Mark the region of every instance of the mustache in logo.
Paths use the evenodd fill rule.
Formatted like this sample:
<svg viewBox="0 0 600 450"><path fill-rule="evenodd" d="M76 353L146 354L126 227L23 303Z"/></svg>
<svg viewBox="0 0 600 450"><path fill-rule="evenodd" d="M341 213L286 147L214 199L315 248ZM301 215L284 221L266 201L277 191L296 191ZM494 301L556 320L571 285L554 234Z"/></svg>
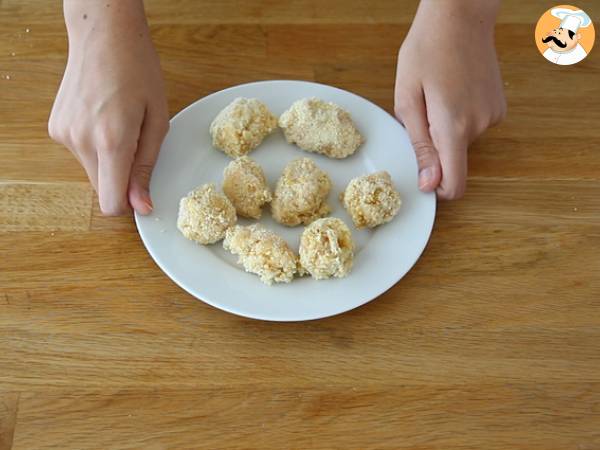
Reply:
<svg viewBox="0 0 600 450"><path fill-rule="evenodd" d="M547 36L547 37L542 39L542 42L545 43L552 41L559 47L561 48L565 48L567 45L567 44L562 42L557 38L554 36Z"/></svg>

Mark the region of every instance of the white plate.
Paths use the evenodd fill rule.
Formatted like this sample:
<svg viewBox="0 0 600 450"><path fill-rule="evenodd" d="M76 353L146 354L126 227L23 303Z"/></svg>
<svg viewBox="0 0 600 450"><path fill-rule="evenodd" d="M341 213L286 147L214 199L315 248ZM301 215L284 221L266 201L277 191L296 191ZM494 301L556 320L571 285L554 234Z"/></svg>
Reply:
<svg viewBox="0 0 600 450"><path fill-rule="evenodd" d="M192 295L217 308L249 318L278 321L297 321L321 318L345 312L368 302L387 290L400 280L416 262L429 239L435 216L435 195L419 192L417 185L417 164L407 133L397 121L382 109L363 98L340 89L310 82L281 80L249 83L220 91L197 101L180 112L171 121L171 128L162 146L158 161L154 170L150 188L155 211L149 216L135 215L138 230L147 249L158 265L171 279ZM198 245L184 238L176 226L179 199L198 185L212 181L220 187L224 167L230 162L230 158L212 147L208 128L215 115L237 97L257 98L264 102L274 114L281 115L295 100L312 96L335 102L348 111L366 141L353 156L342 160L334 160L317 154L305 152L286 142L281 130L277 130L249 155L264 168L269 184L273 186L287 163L295 158L310 157L330 175L333 185L329 198L333 215L345 221L352 230L356 245L354 269L347 278L316 281L309 277L299 278L288 284L264 285L256 275L245 272L236 262L235 257L224 251L221 242L211 246ZM356 229L337 198L351 178L384 169L390 173L403 201L400 212L392 222L370 231ZM287 228L271 220L269 209L265 208L261 222L284 237L296 252L303 227ZM249 220L239 220L240 224L250 224Z"/></svg>

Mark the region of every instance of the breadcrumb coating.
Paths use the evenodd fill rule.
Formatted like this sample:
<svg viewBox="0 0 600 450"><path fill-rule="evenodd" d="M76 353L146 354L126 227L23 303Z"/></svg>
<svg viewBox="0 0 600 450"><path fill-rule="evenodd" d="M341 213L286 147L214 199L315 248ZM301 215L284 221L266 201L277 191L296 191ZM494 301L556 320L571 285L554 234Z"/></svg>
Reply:
<svg viewBox="0 0 600 450"><path fill-rule="evenodd" d="M248 226L236 226L227 230L223 246L233 254L238 256L238 263L243 265L245 270L258 275L263 283L270 285L274 282L291 282L298 268L298 259L294 252L290 249L285 240L272 231L265 228L259 224L255 224Z"/></svg>
<svg viewBox="0 0 600 450"><path fill-rule="evenodd" d="M254 219L260 219L262 211L262 206L272 200L272 195L270 191L263 171L259 164L247 156L245 156L232 160L224 170L223 190L225 194L234 206L238 215L241 216Z"/></svg>
<svg viewBox="0 0 600 450"><path fill-rule="evenodd" d="M362 137L353 122L349 114L339 106L331 102L326 102L317 98L300 99L293 103L291 107L280 116L278 124L284 131L287 142L294 143L304 150L323 154L332 158L345 158L354 153L363 141Z"/></svg>
<svg viewBox="0 0 600 450"><path fill-rule="evenodd" d="M391 221L398 212L401 205L401 199L400 195L393 185L390 175L387 171L381 171L371 174L355 178L350 181L344 193L340 194L340 199L343 205L350 215L356 227L360 229L365 227L372 228L385 223Z"/></svg>
<svg viewBox="0 0 600 450"><path fill-rule="evenodd" d="M233 158L245 155L257 147L277 126L277 119L269 110L265 104L256 99L237 98L219 113L210 125L210 132L214 146Z"/></svg>
<svg viewBox="0 0 600 450"><path fill-rule="evenodd" d="M205 184L196 188L180 200L179 213L177 223L178 228L186 238L197 242L201 244L212 244L224 238L226 230L235 224L237 220L235 209L227 197L216 191L214 184Z"/></svg>
<svg viewBox="0 0 600 450"><path fill-rule="evenodd" d="M318 280L333 277L344 277L348 275L353 265L354 245L351 233L347 225L338 218L329 217L316 220L306 227L301 237L299 250L301 267Z"/></svg>
<svg viewBox="0 0 600 450"><path fill-rule="evenodd" d="M331 182L328 175L322 170L310 158L302 158L290 162L284 169L282 175L277 182L271 205L272 216L277 222L289 226L295 226L301 224L308 224L318 218L325 216L330 212L330 208L326 201L327 196L331 188Z"/></svg>

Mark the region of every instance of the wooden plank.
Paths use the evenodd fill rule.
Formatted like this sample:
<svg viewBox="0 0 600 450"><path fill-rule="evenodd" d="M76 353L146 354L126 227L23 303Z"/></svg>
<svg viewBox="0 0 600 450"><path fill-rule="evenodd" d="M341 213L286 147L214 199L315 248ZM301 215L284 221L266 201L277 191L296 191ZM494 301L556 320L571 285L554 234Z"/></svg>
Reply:
<svg viewBox="0 0 600 450"><path fill-rule="evenodd" d="M147 14L151 23L199 23L203 24L242 23L250 24L259 23L273 23L277 24L304 23L336 24L341 23L396 23L407 24L411 23L418 4L418 0L389 1L385 0L303 0L291 2L278 2L274 0L207 0L200 2L192 0L175 0L167 2L163 0L145 0ZM60 6L55 2L40 2L36 0L4 0L0 6L4 19L0 22L1 26L15 22L8 19L12 17L20 17L19 23L23 28L28 27L34 30L36 26L51 22L57 23L63 20ZM518 0L503 0L498 23L514 23L534 25L545 10L551 6L532 2L525 2ZM589 1L582 6L592 18L600 16L600 6L593 2Z"/></svg>
<svg viewBox="0 0 600 450"><path fill-rule="evenodd" d="M509 105L508 119L471 145L469 190L464 200L439 204L434 232L423 256L403 280L375 301L341 316L308 323L263 323L229 315L199 302L180 289L161 272L144 249L131 217L103 218L84 173L70 153L47 138L46 123L67 56L67 42L60 4L48 0L0 0L0 325L0 448L235 448L590 449L600 448L600 327L600 129L598 72L600 53L593 50L584 62L570 68L548 65L533 45L533 26L546 6L518 0L504 0L496 33L497 47ZM151 30L164 70L171 113L216 90L257 79L298 78L331 84L356 92L392 112L396 51L408 31L418 0L344 0L281 2L270 0L146 0ZM590 1L582 5L593 18L600 17L600 5Z"/></svg>
<svg viewBox="0 0 600 450"><path fill-rule="evenodd" d="M238 23L244 24L269 23L330 23L399 22L406 23L412 21L418 1L414 0L405 1L401 4L384 0L330 0L323 2L315 0L304 0L293 2L278 2L274 0L231 0L219 1L215 0L199 2L191 0L180 0L169 2L159 0L145 1L147 15L151 23L194 23L209 24ZM3 0L2 7L4 19L0 23L3 27L10 17L20 17L23 28L28 27L32 30L48 22L56 23L62 21L62 12L59 4L52 2L39 3L34 0Z"/></svg>
<svg viewBox="0 0 600 450"><path fill-rule="evenodd" d="M5 392L0 392L0 450L11 450L13 442L14 432L16 421L19 400L19 396L17 393Z"/></svg>
<svg viewBox="0 0 600 450"><path fill-rule="evenodd" d="M53 394L26 394L22 396L14 450L35 448L90 449L120 448L125 449L147 448L264 449L300 448L323 449L429 449L433 448L559 450L567 448L597 448L600 443L600 431L596 425L600 420L600 385L596 383L537 384L531 383L505 383L434 387L416 386L409 384L373 388L332 386L327 388L308 389L298 388L241 390L234 388L216 389L208 386L174 391L68 392Z"/></svg>
<svg viewBox="0 0 600 450"><path fill-rule="evenodd" d="M437 223L432 242L424 257L432 256L427 264L445 264L447 258L454 258L453 265L444 269L446 274L458 274L470 268L479 268L482 273L504 259L503 269L508 270L514 266L514 273L518 275L526 262L540 264L552 272L564 260L596 260L591 243L598 239L600 184L596 181L556 180L552 181L536 180L473 178L466 199L455 203L440 203ZM101 218L96 204L92 225L97 232L90 234L57 233L52 239L44 241L29 233L12 233L0 238L7 248L3 262L5 274L14 273L5 282L6 287L34 288L54 284L51 268L56 266L69 268L74 281L94 283L94 272L87 269L100 259L116 270L124 270L130 262L121 258L121 254L128 254L146 261L148 257L137 235L131 218ZM462 228L469 228L477 240L473 241L481 253L476 262L468 255L474 250L459 239ZM30 254L35 255L34 261L24 262L21 257L23 247ZM112 230L126 233L116 233L108 240L102 232ZM51 251L57 244L72 251L60 252ZM569 274L571 264L559 268ZM562 247L565 243L569 244L567 253ZM61 191L65 195L70 191L64 187ZM542 251L548 258L538 258ZM593 264L589 270L597 270Z"/></svg>
<svg viewBox="0 0 600 450"><path fill-rule="evenodd" d="M600 267L597 249L600 244L600 185L597 181L492 179L473 179L472 188L464 201L440 204L437 223L430 245L417 265L402 282L372 304L344 316L307 324L265 324L230 316L198 302L172 284L147 255L129 219L97 218L97 230L83 233L56 232L54 237L32 232L11 232L0 236L0 244L8 249L0 262L4 303L0 321L0 366L9 367L0 377L5 389L44 389L66 385L89 386L193 386L200 381L227 385L251 382L252 378L275 385L322 383L379 383L392 369L396 380L427 384L503 379L566 382L576 373L579 380L597 382L600 366L597 349L600 288Z"/></svg>
<svg viewBox="0 0 600 450"><path fill-rule="evenodd" d="M438 385L505 380L527 382L537 382L600 381L597 316L600 308L598 282L584 278L543 275L536 283L526 276L480 276L473 280L445 277L413 276L370 305L346 315L313 323L269 324L230 316L198 302L158 275L130 281L130 287L113 286L109 275L92 290L84 287L4 290L0 330L0 368L0 388L42 391L68 386L95 388L181 388L208 384L218 386L246 386L267 382L270 386L377 385L390 381L390 371L396 383Z"/></svg>
<svg viewBox="0 0 600 450"><path fill-rule="evenodd" d="M45 331L16 331L13 337L1 336L0 343L4 349L0 359L5 368L0 376L0 386L4 389L21 389L30 392L45 392L72 387L95 389L175 389L211 386L218 388L237 387L251 391L259 385L281 388L288 386L311 388L329 385L375 387L390 383L436 386L502 382L561 383L569 382L600 383L597 343L600 336L597 327L556 330L550 328L514 328L498 332L472 331L462 327L439 331L410 329L401 331L399 321L390 321L387 333L377 338L372 326L350 332L334 322L328 328L299 325L285 331L219 318L215 310L208 313L197 311L187 321L208 324L192 332L155 332L156 324L148 324L152 331L146 331L145 310L138 321L115 320L122 328L106 324L104 332L85 334L85 323L79 330L52 335ZM228 320L232 332L227 333L225 324L219 328L209 325L216 320ZM177 323L165 317L166 328L185 326L184 321ZM362 320L370 320L382 314L370 314L363 311ZM88 321L94 321L87 312Z"/></svg>
<svg viewBox="0 0 600 450"><path fill-rule="evenodd" d="M554 178L565 179L600 179L600 159L597 152L600 147L600 136L595 136L595 131L588 132L585 138L569 138L569 143L565 145L556 145L560 138L540 136L504 137L501 129L491 129L472 145L469 150L469 173L475 177L493 177L550 179ZM469 189L475 182L471 177Z"/></svg>
<svg viewBox="0 0 600 450"><path fill-rule="evenodd" d="M92 202L91 187L86 183L39 183L8 181L0 182L0 232L15 231L84 231L89 229Z"/></svg>
<svg viewBox="0 0 600 450"><path fill-rule="evenodd" d="M137 230L133 216L133 212L124 216L116 217L108 217L103 215L100 208L97 196L94 191L92 205L92 209L90 225L90 230L95 231L102 231L111 232L120 231L130 233L137 235ZM140 242L138 237L136 236L133 240L136 246Z"/></svg>
<svg viewBox="0 0 600 450"><path fill-rule="evenodd" d="M375 25L371 24L339 25L216 25L212 26L159 24L152 29L165 71L171 112L175 112L202 96L231 85L260 79L281 78L300 78L332 84L359 93L390 111L393 107L393 89L396 49L407 29L406 25ZM529 41L530 27L521 25L501 25L498 30L498 47L504 73L509 104L509 115L501 126L491 129L472 147L470 168L472 175L597 178L600 168L596 150L600 142L600 129L593 125L600 121L596 98L600 98L600 86L594 82L600 54L590 54L585 68L568 71L548 64L533 47L525 51L513 45L514 40ZM36 33L36 42L27 55L8 56L13 46L6 44L0 58L11 71L13 79L0 81L11 89L0 89L0 127L3 137L0 161L5 179L25 179L37 181L85 181L85 175L69 152L50 141L46 134L46 120L63 70L66 47L57 47L50 51L53 59L48 60L46 52L57 41L66 42L63 27L49 27ZM554 126L556 110L568 100L574 106L561 119L561 127ZM560 89L562 83L580 86L576 91ZM530 73L544 73L544 84ZM13 114L14 105L19 105L21 114ZM568 146L556 144L567 139Z"/></svg>
<svg viewBox="0 0 600 450"><path fill-rule="evenodd" d="M19 180L25 179L30 182L46 183L48 182L61 183L65 182L70 183L74 182L87 183L88 179L84 170L70 151L63 147L50 141L47 135L42 136L38 128L30 130L22 129L11 128L6 134L14 137L12 139L17 140L17 136L27 135L27 141L19 143L0 143L0 164L2 164L1 180ZM40 122L38 127L46 126Z"/></svg>

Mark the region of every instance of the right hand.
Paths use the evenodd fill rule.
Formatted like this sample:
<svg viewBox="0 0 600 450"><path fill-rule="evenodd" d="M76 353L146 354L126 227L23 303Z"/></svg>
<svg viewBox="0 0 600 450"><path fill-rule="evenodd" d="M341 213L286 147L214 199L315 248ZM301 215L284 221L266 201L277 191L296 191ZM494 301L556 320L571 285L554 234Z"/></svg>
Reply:
<svg viewBox="0 0 600 450"><path fill-rule="evenodd" d="M467 178L467 150L469 145L489 127L501 121L507 111L501 75L494 45L494 25L500 1L496 0L422 0L410 30L399 51L395 91L395 115L406 127L416 153L419 170L419 188L426 192L435 191L438 199L458 199L464 194Z"/></svg>
<svg viewBox="0 0 600 450"><path fill-rule="evenodd" d="M162 142L169 126L168 110L158 56L152 44L142 7L136 4L133 10L123 11L118 4L113 3L113 11L94 9L95 3L104 8L104 2L81 2L73 0L71 8L65 1L65 13L69 35L69 54L64 76L52 109L48 126L50 137L68 147L84 168L99 197L100 208L105 215L119 215L128 212L130 206L143 215L152 212L152 204L149 193L149 181Z"/></svg>

